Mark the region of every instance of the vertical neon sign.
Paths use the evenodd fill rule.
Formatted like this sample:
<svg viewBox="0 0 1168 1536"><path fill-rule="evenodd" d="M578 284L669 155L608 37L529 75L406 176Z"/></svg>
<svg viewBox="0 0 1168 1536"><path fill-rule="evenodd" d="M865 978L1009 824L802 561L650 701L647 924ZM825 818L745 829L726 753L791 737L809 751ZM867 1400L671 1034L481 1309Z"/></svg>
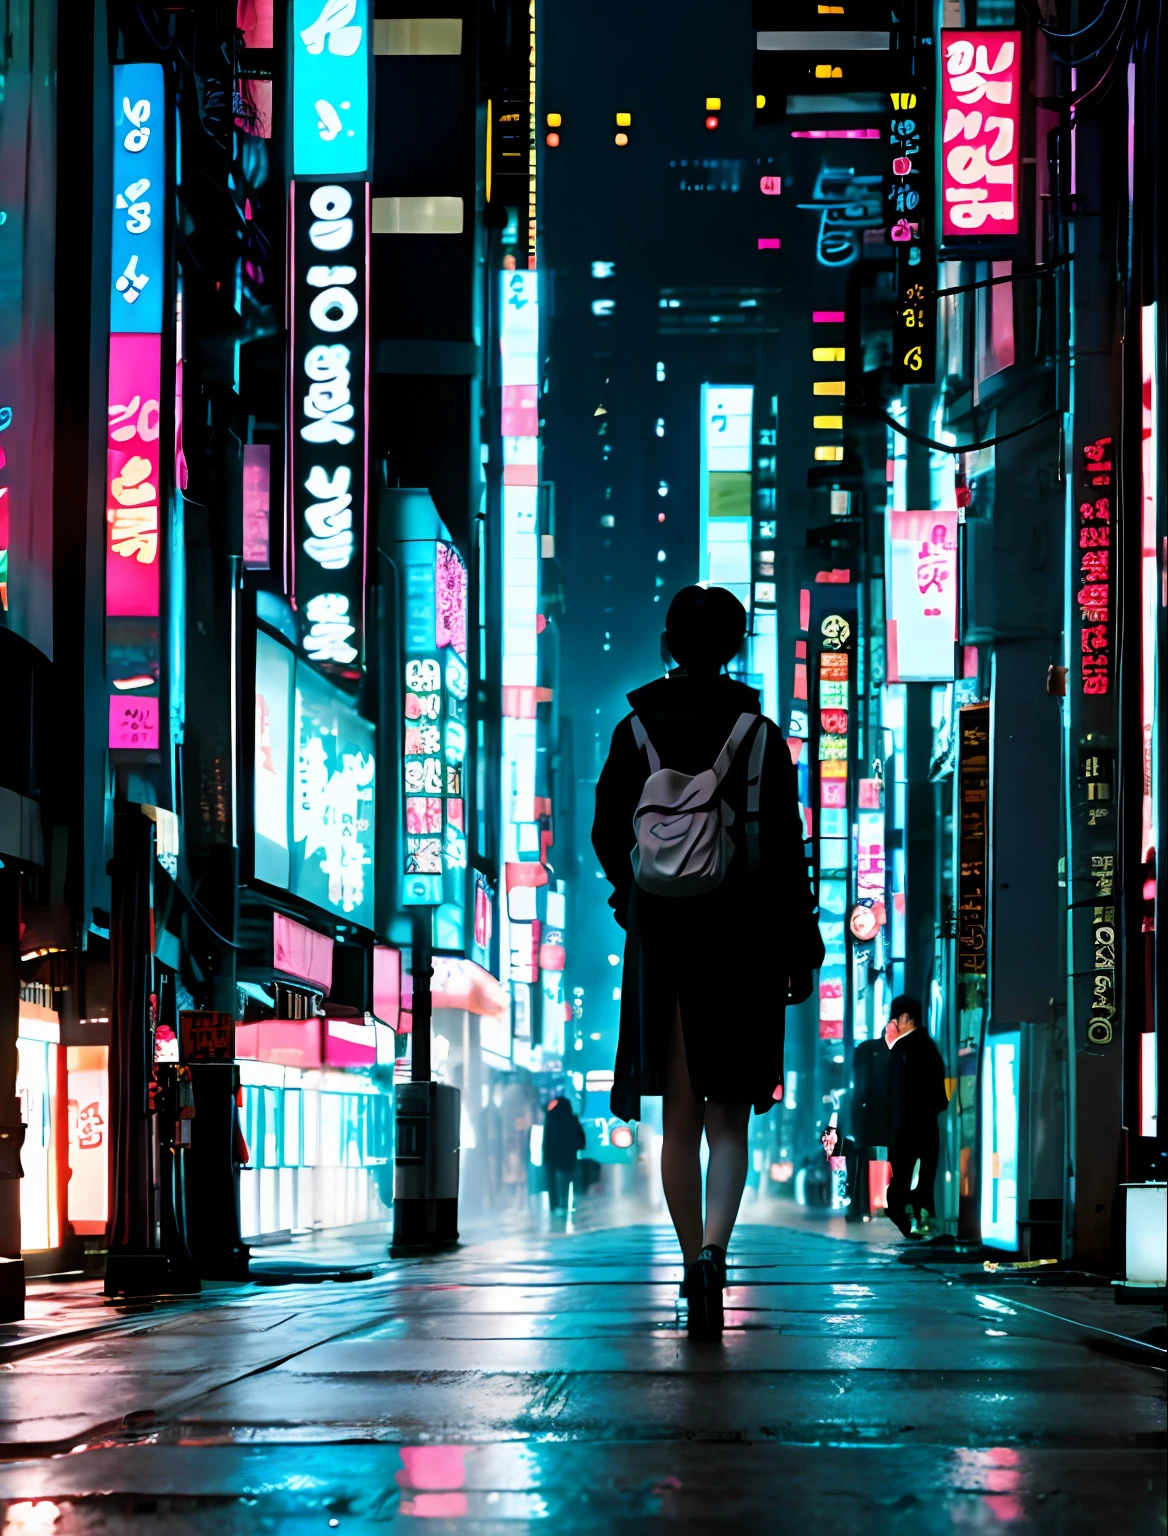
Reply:
<svg viewBox="0 0 1168 1536"><path fill-rule="evenodd" d="M1021 32L996 30L959 31L942 30L941 100L943 152L941 176L943 238L1017 236L1019 228L1018 189L1022 71Z"/></svg>
<svg viewBox="0 0 1168 1536"><path fill-rule="evenodd" d="M326 178L367 174L369 154L369 82L370 60L367 0L295 0L293 11L293 174L297 177Z"/></svg>
<svg viewBox="0 0 1168 1536"><path fill-rule="evenodd" d="M160 64L124 64L113 67L114 130L106 495L106 663L109 694L108 745L114 749L158 751L160 745L161 599L160 569L163 538L163 494L159 440L161 427L161 336L165 279L163 229L166 183L164 77Z"/></svg>

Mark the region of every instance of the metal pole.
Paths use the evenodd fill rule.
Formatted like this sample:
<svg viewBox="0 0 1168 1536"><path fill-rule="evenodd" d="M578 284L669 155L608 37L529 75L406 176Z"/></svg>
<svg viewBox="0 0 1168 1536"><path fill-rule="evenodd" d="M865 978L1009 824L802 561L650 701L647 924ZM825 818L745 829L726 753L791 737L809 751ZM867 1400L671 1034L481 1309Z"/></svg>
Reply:
<svg viewBox="0 0 1168 1536"><path fill-rule="evenodd" d="M412 940L411 973L413 981L411 1082L427 1082L431 1079L432 965L432 909L428 907L415 907L412 913Z"/></svg>

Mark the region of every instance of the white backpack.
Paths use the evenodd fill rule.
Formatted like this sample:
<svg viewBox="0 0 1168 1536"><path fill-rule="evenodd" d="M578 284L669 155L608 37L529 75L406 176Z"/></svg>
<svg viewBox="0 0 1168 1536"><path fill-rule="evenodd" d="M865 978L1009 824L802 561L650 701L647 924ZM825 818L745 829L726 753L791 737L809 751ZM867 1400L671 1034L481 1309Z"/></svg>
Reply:
<svg viewBox="0 0 1168 1536"><path fill-rule="evenodd" d="M673 897L698 895L719 887L735 852L730 830L735 814L722 795L722 785L737 752L759 715L741 714L712 768L693 776L661 766L660 758L636 714L630 721L636 742L647 754L650 769L633 820L636 843L631 855L634 877L639 887L655 895ZM766 732L765 722L759 724L748 763L746 822L748 859L751 867L757 862L760 779Z"/></svg>

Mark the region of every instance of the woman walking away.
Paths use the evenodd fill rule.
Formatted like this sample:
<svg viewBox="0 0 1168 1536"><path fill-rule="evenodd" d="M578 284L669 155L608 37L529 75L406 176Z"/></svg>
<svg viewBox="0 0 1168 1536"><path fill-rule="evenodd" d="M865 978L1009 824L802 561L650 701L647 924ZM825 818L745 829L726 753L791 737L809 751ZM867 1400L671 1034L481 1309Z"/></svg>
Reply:
<svg viewBox="0 0 1168 1536"><path fill-rule="evenodd" d="M628 695L633 712L618 723L598 785L593 844L613 891L609 902L626 934L618 1048L611 1102L614 1116L639 1121L641 1095L663 1095L662 1183L683 1256L690 1337L721 1336L727 1251L745 1183L749 1112L766 1113L782 1092L784 1006L807 998L823 954L808 877L794 768L779 728L761 715L759 693L722 673L743 643L747 617L741 604L725 589L689 587L676 594L666 617L666 644L678 668ZM700 1156L703 1129L709 1150L703 1222Z"/></svg>

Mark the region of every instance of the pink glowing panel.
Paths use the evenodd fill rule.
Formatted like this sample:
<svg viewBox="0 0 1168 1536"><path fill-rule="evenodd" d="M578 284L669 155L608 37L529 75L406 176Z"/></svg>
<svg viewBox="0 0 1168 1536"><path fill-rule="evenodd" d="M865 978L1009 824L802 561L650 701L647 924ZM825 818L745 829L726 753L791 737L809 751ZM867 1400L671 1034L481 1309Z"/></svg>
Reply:
<svg viewBox="0 0 1168 1536"><path fill-rule="evenodd" d="M326 1065L338 1067L370 1067L377 1064L376 1027L362 1021L329 1019L325 1023L324 1052Z"/></svg>
<svg viewBox="0 0 1168 1536"><path fill-rule="evenodd" d="M114 695L109 699L109 748L116 749L154 750L159 749L159 700L155 697L129 697Z"/></svg>
<svg viewBox="0 0 1168 1536"><path fill-rule="evenodd" d="M942 229L944 238L1016 235L1019 229L1018 196L1022 54L1021 33L1015 30L942 30L941 86L942 136Z"/></svg>
<svg viewBox="0 0 1168 1536"><path fill-rule="evenodd" d="M293 977L311 982L327 994L331 988L333 964L333 939L307 927L280 913L273 913L273 964L275 969Z"/></svg>
<svg viewBox="0 0 1168 1536"><path fill-rule="evenodd" d="M882 132L879 128L866 127L864 128L804 130L793 130L790 135L794 139L804 139L879 140Z"/></svg>
<svg viewBox="0 0 1168 1536"><path fill-rule="evenodd" d="M268 570L270 560L270 448L267 444L244 445L243 454L243 552L245 569Z"/></svg>
<svg viewBox="0 0 1168 1536"><path fill-rule="evenodd" d="M845 320L845 312L841 311L813 311L812 317L813 323L843 323Z"/></svg>
<svg viewBox="0 0 1168 1536"><path fill-rule="evenodd" d="M757 246L759 250L768 250L772 249L776 250L780 248L781 243L779 238L773 238L759 237L757 241Z"/></svg>
<svg viewBox="0 0 1168 1536"><path fill-rule="evenodd" d="M502 391L502 416L501 429L503 437L538 437L538 390L536 385L504 385Z"/></svg>
<svg viewBox="0 0 1168 1536"><path fill-rule="evenodd" d="M781 177L777 176L765 175L760 178L760 190L763 195L773 196L781 194L782 186Z"/></svg>
<svg viewBox="0 0 1168 1536"><path fill-rule="evenodd" d="M375 944L373 952L373 1005L376 1018L396 1029L401 1009L402 975L402 958L399 949Z"/></svg>
<svg viewBox="0 0 1168 1536"><path fill-rule="evenodd" d="M450 647L465 661L467 653L467 568L460 554L453 546L440 542L436 546L436 637L439 648Z"/></svg>
<svg viewBox="0 0 1168 1536"><path fill-rule="evenodd" d="M957 510L895 511L890 514L890 554L886 569L886 609L888 628L888 675L890 681L945 681L953 679L957 613Z"/></svg>
<svg viewBox="0 0 1168 1536"><path fill-rule="evenodd" d="M159 487L160 382L160 334L116 334L110 336L106 501L106 613L110 616L158 617L160 590L160 510Z"/></svg>

